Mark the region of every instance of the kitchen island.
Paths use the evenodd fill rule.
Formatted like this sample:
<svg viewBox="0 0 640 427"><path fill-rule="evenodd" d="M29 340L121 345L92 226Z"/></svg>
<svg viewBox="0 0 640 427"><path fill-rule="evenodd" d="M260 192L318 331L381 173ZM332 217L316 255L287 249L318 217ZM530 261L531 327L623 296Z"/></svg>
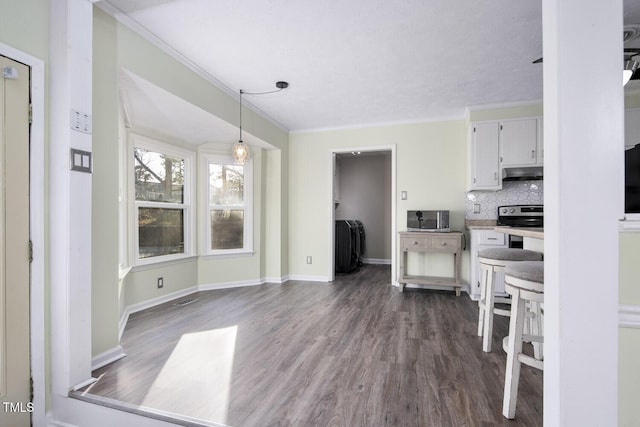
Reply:
<svg viewBox="0 0 640 427"><path fill-rule="evenodd" d="M523 237L523 248L542 253L544 253L544 229L536 227L519 227L501 226L497 226L493 229L497 232L509 235L519 236Z"/></svg>

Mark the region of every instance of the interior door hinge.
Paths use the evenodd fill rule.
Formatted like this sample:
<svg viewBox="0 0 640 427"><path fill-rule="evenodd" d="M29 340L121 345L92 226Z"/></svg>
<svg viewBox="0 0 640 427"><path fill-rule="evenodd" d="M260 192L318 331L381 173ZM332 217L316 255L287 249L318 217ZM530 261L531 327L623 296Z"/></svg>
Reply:
<svg viewBox="0 0 640 427"><path fill-rule="evenodd" d="M28 244L29 246L29 263L32 263L33 261L33 244L31 240L30 240Z"/></svg>
<svg viewBox="0 0 640 427"><path fill-rule="evenodd" d="M29 116L29 124L32 124L33 122L33 107L31 103L29 105L28 118Z"/></svg>

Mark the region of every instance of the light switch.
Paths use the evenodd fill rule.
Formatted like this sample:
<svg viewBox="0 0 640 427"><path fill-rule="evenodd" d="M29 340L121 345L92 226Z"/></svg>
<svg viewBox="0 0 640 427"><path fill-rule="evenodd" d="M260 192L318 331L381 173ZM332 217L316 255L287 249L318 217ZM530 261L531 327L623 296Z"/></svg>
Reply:
<svg viewBox="0 0 640 427"><path fill-rule="evenodd" d="M407 200L407 191L401 191L401 199L403 200Z"/></svg>
<svg viewBox="0 0 640 427"><path fill-rule="evenodd" d="M93 172L91 171L92 165L91 152L84 151L71 148L71 152L70 159L71 163L70 168L71 170L76 171L89 173Z"/></svg>

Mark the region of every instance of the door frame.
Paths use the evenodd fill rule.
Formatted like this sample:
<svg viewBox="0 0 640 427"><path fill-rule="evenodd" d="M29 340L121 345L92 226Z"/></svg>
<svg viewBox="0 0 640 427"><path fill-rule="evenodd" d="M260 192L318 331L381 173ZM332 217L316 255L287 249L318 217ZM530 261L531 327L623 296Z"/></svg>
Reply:
<svg viewBox="0 0 640 427"><path fill-rule="evenodd" d="M396 221L396 144L388 145L363 146L355 147L331 148L329 157L330 167L328 204L329 208L329 221L328 225L330 238L328 249L328 263L329 269L327 277L330 282L335 281L335 217L334 194L334 187L335 159L337 154L351 153L355 151L364 152L370 152L387 151L391 152L391 247L391 285L397 286L396 273L397 260L396 247L397 226Z"/></svg>
<svg viewBox="0 0 640 427"><path fill-rule="evenodd" d="M6 57L29 66L31 70L30 88L32 109L32 120L30 131L29 177L30 205L29 209L30 239L33 245L33 259L31 263L30 282L30 316L31 376L33 380L33 402L32 425L45 425L45 417L46 376L45 339L45 240L45 63L41 60L6 44L0 43L0 54Z"/></svg>

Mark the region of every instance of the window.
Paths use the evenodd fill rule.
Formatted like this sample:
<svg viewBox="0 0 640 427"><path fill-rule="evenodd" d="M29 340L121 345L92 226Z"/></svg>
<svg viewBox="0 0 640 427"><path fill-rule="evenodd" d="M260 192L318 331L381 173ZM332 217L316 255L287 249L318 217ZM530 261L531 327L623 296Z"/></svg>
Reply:
<svg viewBox="0 0 640 427"><path fill-rule="evenodd" d="M230 156L225 156L204 154L203 170L205 175L205 182L206 194L204 199L206 207L205 218L206 240L205 238L206 253L211 255L252 252L252 236L251 189L252 181L251 177L252 165L250 160L243 166L236 165Z"/></svg>
<svg viewBox="0 0 640 427"><path fill-rule="evenodd" d="M192 153L139 135L132 135L133 177L133 188L134 212L132 216L135 223L133 229L135 264L142 264L184 257L192 254L191 245L192 239L191 196Z"/></svg>

